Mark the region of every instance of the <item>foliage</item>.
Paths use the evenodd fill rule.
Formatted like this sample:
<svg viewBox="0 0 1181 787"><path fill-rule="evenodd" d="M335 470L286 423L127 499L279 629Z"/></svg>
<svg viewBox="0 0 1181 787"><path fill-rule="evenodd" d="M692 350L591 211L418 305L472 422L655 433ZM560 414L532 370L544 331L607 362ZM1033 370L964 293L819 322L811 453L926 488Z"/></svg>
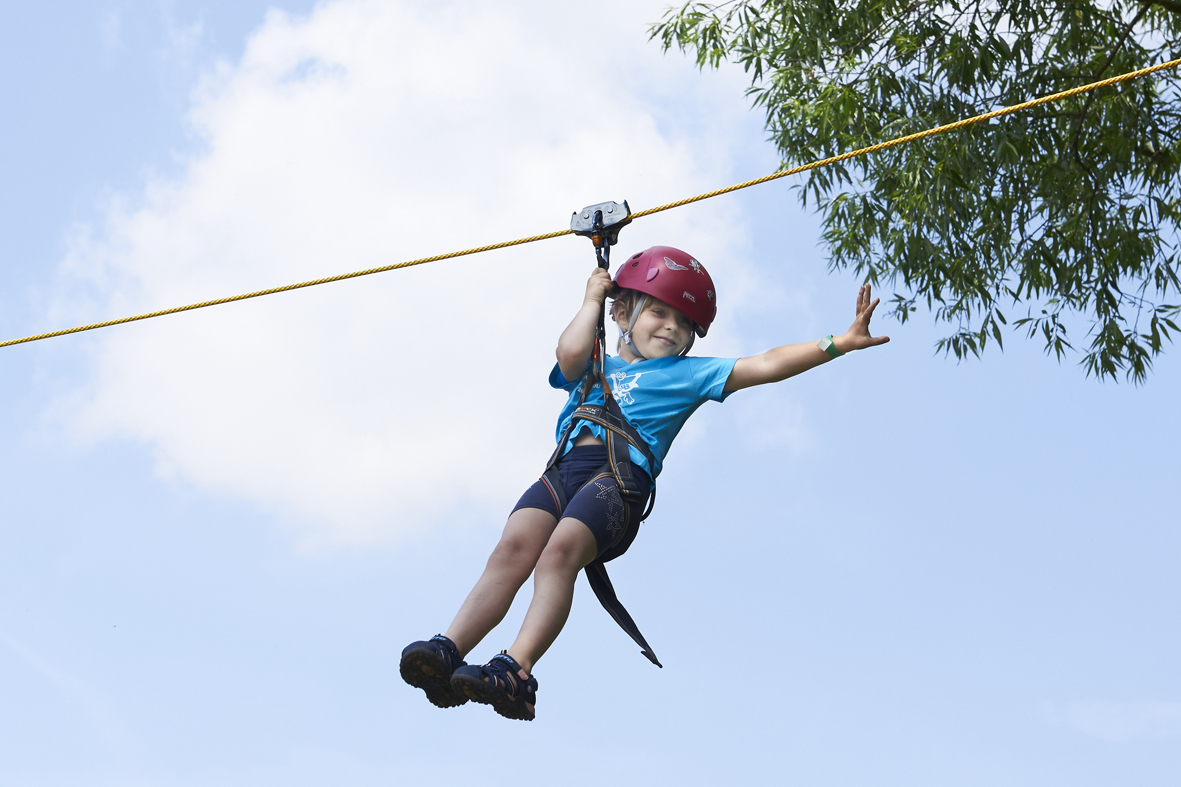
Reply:
<svg viewBox="0 0 1181 787"><path fill-rule="evenodd" d="M1011 327L1043 342L1059 360L1074 347L1067 325L1089 324L1084 364L1089 377L1142 380L1176 327L1181 307L1163 302L1179 291L1177 245L1181 211L1181 116L1175 71L1165 72L809 173L799 192L806 205L810 196L821 211L831 265L894 286L893 313L904 322L923 303L952 328L937 348L958 358L980 354L992 338L1002 346L1003 307L1025 313ZM745 0L714 6L693 2L669 10L651 32L666 47L695 53L698 66L717 67L724 59L740 62L751 76L750 98L762 110L786 168L1167 60L1181 54L1181 1L1090 0Z"/></svg>

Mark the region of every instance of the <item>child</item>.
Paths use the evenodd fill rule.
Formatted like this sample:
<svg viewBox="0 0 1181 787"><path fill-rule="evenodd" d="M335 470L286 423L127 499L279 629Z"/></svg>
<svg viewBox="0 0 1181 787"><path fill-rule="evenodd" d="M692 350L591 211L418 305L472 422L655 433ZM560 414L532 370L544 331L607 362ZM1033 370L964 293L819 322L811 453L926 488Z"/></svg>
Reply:
<svg viewBox="0 0 1181 787"><path fill-rule="evenodd" d="M698 261L679 249L656 246L627 259L613 282L607 271L598 267L589 278L583 305L559 339L550 385L570 393L558 423L559 445L544 476L525 493L511 514L484 571L445 634L412 644L403 651L400 668L403 678L439 707L459 706L469 699L491 705L502 717L533 720L537 683L530 672L561 631L570 611L577 573L584 568L597 596L654 663L659 663L612 591L602 563L624 552L634 537L668 447L689 416L707 399L721 401L739 389L786 379L854 350L885 344L889 337L870 337L869 322L877 303L866 284L858 292L855 322L843 336L776 348L760 355L737 359L687 357L695 335L704 338L716 314L716 296L711 278ZM535 574L534 596L515 642L483 666L467 665L462 659L504 618L516 593L531 573ZM615 357L607 356L598 375L592 357L600 311L609 295L614 298L610 313L622 332ZM608 379L611 395L603 396Z"/></svg>

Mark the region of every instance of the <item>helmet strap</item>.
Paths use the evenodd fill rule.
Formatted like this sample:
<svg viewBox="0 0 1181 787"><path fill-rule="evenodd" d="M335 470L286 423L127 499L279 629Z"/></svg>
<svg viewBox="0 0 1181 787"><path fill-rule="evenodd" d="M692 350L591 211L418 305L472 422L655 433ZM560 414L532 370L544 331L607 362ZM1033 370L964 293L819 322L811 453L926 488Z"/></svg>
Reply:
<svg viewBox="0 0 1181 787"><path fill-rule="evenodd" d="M633 341L632 332L632 328L638 319L645 306L649 296L643 294L635 307L628 316L627 328L622 332L622 337L626 345L633 355L640 360L647 360L645 356L639 351Z"/></svg>

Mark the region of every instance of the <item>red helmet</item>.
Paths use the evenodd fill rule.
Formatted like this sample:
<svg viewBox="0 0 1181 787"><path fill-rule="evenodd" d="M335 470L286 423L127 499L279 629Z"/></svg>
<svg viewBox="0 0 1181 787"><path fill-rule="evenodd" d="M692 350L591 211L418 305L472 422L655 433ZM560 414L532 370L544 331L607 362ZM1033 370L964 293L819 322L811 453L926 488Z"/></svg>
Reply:
<svg viewBox="0 0 1181 787"><path fill-rule="evenodd" d="M705 337L716 314L716 292L711 278L703 265L686 252L668 246L655 246L627 258L613 279L618 288L635 290L658 299L680 311L695 323L697 336Z"/></svg>

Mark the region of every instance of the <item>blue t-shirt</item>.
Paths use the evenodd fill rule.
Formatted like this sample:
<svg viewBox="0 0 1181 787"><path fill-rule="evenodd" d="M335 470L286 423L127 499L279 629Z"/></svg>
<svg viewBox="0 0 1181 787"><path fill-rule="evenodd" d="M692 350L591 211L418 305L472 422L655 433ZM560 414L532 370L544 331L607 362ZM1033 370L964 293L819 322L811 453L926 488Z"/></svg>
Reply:
<svg viewBox="0 0 1181 787"><path fill-rule="evenodd" d="M689 417L706 400L723 401L728 395L723 389L737 359L677 356L643 360L630 364L620 358L608 355L605 361L605 374L625 417L650 447L657 467L651 469L641 452L629 446L632 463L644 468L653 479L659 474L671 443ZM556 439L560 440L569 424L580 397L582 380L567 381L556 364L549 378L551 386L568 391L569 397L558 419ZM595 383L586 400L586 404L602 404L604 400L601 384ZM580 430L587 429L606 442L605 427L581 420ZM572 438L564 449L567 453L575 443Z"/></svg>

